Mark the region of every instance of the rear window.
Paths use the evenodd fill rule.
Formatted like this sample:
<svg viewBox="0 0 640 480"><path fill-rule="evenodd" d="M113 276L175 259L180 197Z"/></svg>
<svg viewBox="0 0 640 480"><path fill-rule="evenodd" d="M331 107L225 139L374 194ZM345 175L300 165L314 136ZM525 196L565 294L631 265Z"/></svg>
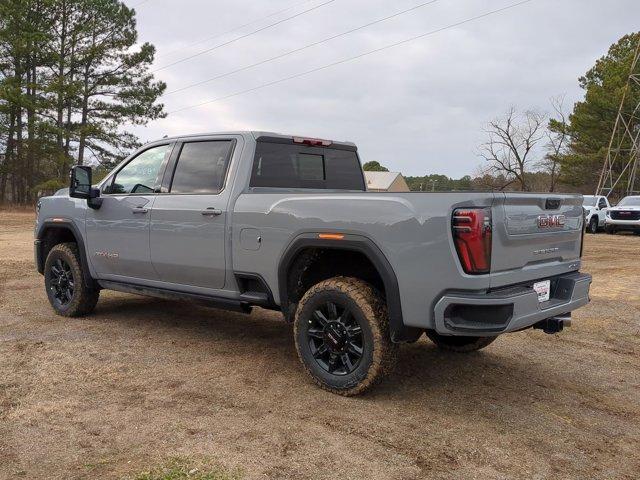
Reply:
<svg viewBox="0 0 640 480"><path fill-rule="evenodd" d="M325 189L357 190L361 191L365 190L363 175L359 161L355 151L301 145L264 142L257 142L250 184L251 187L294 188Z"/></svg>

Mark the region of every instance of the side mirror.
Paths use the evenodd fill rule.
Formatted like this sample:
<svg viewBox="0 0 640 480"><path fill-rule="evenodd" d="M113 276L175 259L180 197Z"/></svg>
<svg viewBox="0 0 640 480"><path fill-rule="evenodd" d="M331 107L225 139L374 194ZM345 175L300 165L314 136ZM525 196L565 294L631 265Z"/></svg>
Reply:
<svg viewBox="0 0 640 480"><path fill-rule="evenodd" d="M91 167L83 166L75 166L71 168L70 177L70 182L69 193L70 197L87 199L90 198L92 183L92 171Z"/></svg>
<svg viewBox="0 0 640 480"><path fill-rule="evenodd" d="M75 166L71 168L70 176L69 197L76 198L86 199L89 207L96 209L100 207L101 204L100 193L99 189L92 187L92 168L88 166Z"/></svg>

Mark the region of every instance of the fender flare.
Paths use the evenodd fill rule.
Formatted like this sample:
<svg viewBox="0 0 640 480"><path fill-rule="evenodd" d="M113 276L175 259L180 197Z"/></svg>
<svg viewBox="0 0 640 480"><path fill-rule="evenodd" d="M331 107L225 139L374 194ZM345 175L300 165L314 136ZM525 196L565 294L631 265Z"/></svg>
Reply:
<svg viewBox="0 0 640 480"><path fill-rule="evenodd" d="M280 305L286 316L289 306L287 286L287 274L294 260L303 249L310 248L323 248L354 251L361 253L371 261L382 279L385 288L391 338L394 342L398 343L413 340L416 334L415 329L404 326L398 281L392 266L378 246L370 239L361 235L347 234L340 240L336 240L319 238L319 232L301 234L292 240L286 248L278 265L278 284Z"/></svg>
<svg viewBox="0 0 640 480"><path fill-rule="evenodd" d="M78 246L81 266L83 273L85 285L89 288L95 288L95 283L90 271L86 250L83 238L80 232L72 220L66 219L57 219L56 221L46 220L40 225L36 234L36 239L34 243L35 247L35 257L37 269L39 273L44 274L44 267L46 260L44 254L42 242L43 242L46 232L52 229L63 229L69 231L74 237Z"/></svg>

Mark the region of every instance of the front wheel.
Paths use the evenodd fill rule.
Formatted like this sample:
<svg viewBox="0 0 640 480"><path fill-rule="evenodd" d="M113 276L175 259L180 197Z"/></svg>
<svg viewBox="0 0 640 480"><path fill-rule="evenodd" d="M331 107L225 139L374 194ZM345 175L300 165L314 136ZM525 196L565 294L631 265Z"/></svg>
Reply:
<svg viewBox="0 0 640 480"><path fill-rule="evenodd" d="M294 322L295 345L299 357L307 372L318 385L324 389L345 396L352 396L362 393L376 383L394 367L398 347L390 339L386 306L378 292L367 283L356 278L334 277L317 284L307 291L299 303Z"/></svg>
<svg viewBox="0 0 640 480"><path fill-rule="evenodd" d="M44 272L46 292L50 303L57 314L70 317L82 316L94 310L99 297L99 291L87 287L81 265L77 245L73 243L64 243L53 246L46 259Z"/></svg>
<svg viewBox="0 0 640 480"><path fill-rule="evenodd" d="M605 228L605 232L608 234L614 234L616 233L615 229L611 226L610 225L606 225Z"/></svg>
<svg viewBox="0 0 640 480"><path fill-rule="evenodd" d="M592 234L597 234L598 230L598 220L596 217L592 217L589 223L587 231Z"/></svg>
<svg viewBox="0 0 640 480"><path fill-rule="evenodd" d="M479 350L486 347L495 341L497 337L495 336L484 337L472 336L447 336L441 335L432 330L427 330L426 334L431 341L435 343L438 348L449 351L458 352L470 352Z"/></svg>

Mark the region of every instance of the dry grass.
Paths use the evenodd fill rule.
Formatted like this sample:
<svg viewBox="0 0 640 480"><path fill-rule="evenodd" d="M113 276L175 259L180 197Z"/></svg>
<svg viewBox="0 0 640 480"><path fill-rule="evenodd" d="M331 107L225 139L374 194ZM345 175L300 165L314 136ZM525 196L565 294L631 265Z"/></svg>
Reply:
<svg viewBox="0 0 640 480"><path fill-rule="evenodd" d="M241 475L237 472L230 472L223 468L203 462L198 462L188 458L178 458L171 459L161 466L141 472L132 477L126 477L125 480L237 480L241 479Z"/></svg>
<svg viewBox="0 0 640 480"><path fill-rule="evenodd" d="M307 379L296 357L291 330L275 313L258 310L249 316L105 291L93 316L72 320L55 316L47 303L41 276L34 272L31 245L32 215L0 212L0 478L58 479L79 478L133 478L153 465L165 465L148 473L172 471L167 458L203 458L232 472L241 468L245 478L303 479L312 478L450 479L557 478L637 478L640 467L640 273L640 236L587 236L584 270L594 274L591 304L575 313L573 327L551 337L534 330L505 336L481 353L459 356L440 352L424 339L401 349L398 371L366 396L344 399L318 389Z"/></svg>
<svg viewBox="0 0 640 480"><path fill-rule="evenodd" d="M0 204L0 217L3 213L22 214L28 215L34 212L35 205L22 205L4 204Z"/></svg>

